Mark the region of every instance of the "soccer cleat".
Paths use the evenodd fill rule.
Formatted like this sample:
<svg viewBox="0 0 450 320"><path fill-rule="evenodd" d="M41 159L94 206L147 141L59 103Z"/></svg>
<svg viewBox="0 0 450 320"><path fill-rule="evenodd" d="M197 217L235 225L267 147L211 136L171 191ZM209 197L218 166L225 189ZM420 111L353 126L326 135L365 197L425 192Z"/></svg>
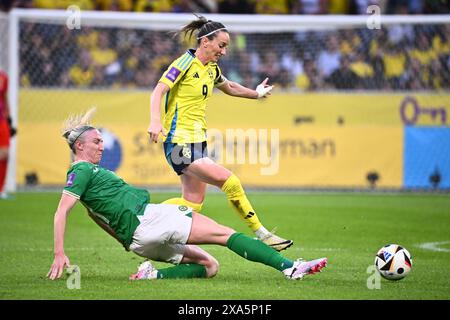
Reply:
<svg viewBox="0 0 450 320"><path fill-rule="evenodd" d="M286 249L293 245L293 241L291 240L287 240L280 237L272 233L268 234L262 238L260 240L267 245L278 251L281 251Z"/></svg>
<svg viewBox="0 0 450 320"><path fill-rule="evenodd" d="M147 260L140 264L138 268L138 272L134 274L131 274L130 278L128 279L133 280L153 279L157 279L157 269L152 265L150 261Z"/></svg>
<svg viewBox="0 0 450 320"><path fill-rule="evenodd" d="M295 261L293 266L282 271L286 278L292 280L301 280L306 275L311 275L321 271L327 264L327 258L321 258L310 261L306 261L302 259L299 259Z"/></svg>

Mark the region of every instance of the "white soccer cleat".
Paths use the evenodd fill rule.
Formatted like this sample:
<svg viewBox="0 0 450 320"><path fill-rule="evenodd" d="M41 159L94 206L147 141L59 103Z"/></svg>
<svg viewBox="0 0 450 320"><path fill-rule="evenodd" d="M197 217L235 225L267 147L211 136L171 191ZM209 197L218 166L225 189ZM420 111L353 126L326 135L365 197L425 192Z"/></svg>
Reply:
<svg viewBox="0 0 450 320"><path fill-rule="evenodd" d="M157 269L153 266L149 260L147 260L140 264L138 268L138 272L134 274L131 274L130 278L128 279L133 280L156 279L157 279Z"/></svg>
<svg viewBox="0 0 450 320"><path fill-rule="evenodd" d="M281 251L286 249L293 245L293 241L291 240L287 240L280 237L272 233L268 234L259 240L261 241L267 245L278 251Z"/></svg>
<svg viewBox="0 0 450 320"><path fill-rule="evenodd" d="M299 259L295 261L293 266L282 271L286 278L292 280L301 280L306 275L311 275L321 271L327 264L327 258L321 258L310 261L306 261L302 259Z"/></svg>

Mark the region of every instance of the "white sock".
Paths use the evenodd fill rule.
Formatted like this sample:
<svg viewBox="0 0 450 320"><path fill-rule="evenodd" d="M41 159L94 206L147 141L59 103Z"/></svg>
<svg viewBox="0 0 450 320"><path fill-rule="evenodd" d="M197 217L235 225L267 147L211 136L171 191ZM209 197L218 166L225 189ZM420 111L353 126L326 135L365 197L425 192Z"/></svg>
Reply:
<svg viewBox="0 0 450 320"><path fill-rule="evenodd" d="M260 239L264 238L264 236L266 236L271 233L263 226L262 226L257 230L255 232L256 236Z"/></svg>

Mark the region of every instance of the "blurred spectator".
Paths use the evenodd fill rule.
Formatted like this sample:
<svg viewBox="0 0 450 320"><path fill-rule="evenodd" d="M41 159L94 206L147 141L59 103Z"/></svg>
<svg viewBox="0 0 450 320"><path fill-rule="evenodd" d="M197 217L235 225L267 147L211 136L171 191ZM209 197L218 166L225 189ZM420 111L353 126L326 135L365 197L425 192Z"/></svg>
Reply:
<svg viewBox="0 0 450 320"><path fill-rule="evenodd" d="M293 50L283 53L281 60L281 67L289 71L289 75L291 83L295 83L297 77L304 73L303 66L303 50L299 47L295 47Z"/></svg>
<svg viewBox="0 0 450 320"><path fill-rule="evenodd" d="M236 0L217 0L219 1L218 5L218 9L219 13L245 14L250 14L255 12L254 7L254 2L256 1Z"/></svg>
<svg viewBox="0 0 450 320"><path fill-rule="evenodd" d="M306 56L303 65L303 73L298 76L296 80L296 85L300 90L305 91L307 90L312 91L320 89L322 86L322 79L319 73L315 64L314 60Z"/></svg>
<svg viewBox="0 0 450 320"><path fill-rule="evenodd" d="M255 13L260 14L286 14L290 12L289 7L288 0L259 0L257 1L256 2L255 9Z"/></svg>
<svg viewBox="0 0 450 320"><path fill-rule="evenodd" d="M329 0L294 0L291 6L291 13L298 14L305 14L312 15L321 14L325 14L329 13Z"/></svg>
<svg viewBox="0 0 450 320"><path fill-rule="evenodd" d="M449 83L450 85L449 78L449 73L447 72L443 72L443 67L440 60L436 59L430 63L429 70L429 74L428 85L429 89L434 90L449 89Z"/></svg>
<svg viewBox="0 0 450 320"><path fill-rule="evenodd" d="M134 0L95 0L96 9L98 10L109 11L133 11L133 6Z"/></svg>
<svg viewBox="0 0 450 320"><path fill-rule="evenodd" d="M172 1L168 0L135 0L134 11L139 12L171 12L173 7Z"/></svg>
<svg viewBox="0 0 450 320"><path fill-rule="evenodd" d="M342 55L350 55L358 49L361 44L361 40L357 33L356 33L354 29L345 29L339 31L339 44L340 42L339 49Z"/></svg>
<svg viewBox="0 0 450 320"><path fill-rule="evenodd" d="M350 0L328 0L328 13L331 14L348 14L350 9Z"/></svg>
<svg viewBox="0 0 450 320"><path fill-rule="evenodd" d="M81 49L79 56L78 63L72 66L68 72L70 83L80 87L85 87L89 86L93 83L94 75L94 68L90 52L85 49Z"/></svg>
<svg viewBox="0 0 450 320"><path fill-rule="evenodd" d="M282 89L285 90L289 89L291 84L289 71L287 69L283 68L281 68L278 76L278 80L275 82L274 83L277 87Z"/></svg>
<svg viewBox="0 0 450 320"><path fill-rule="evenodd" d="M350 59L347 55L343 55L340 60L340 64L339 68L333 71L330 76L326 78L326 82L332 85L333 88L340 89L351 89L362 88L361 84L360 79L356 73L350 68Z"/></svg>
<svg viewBox="0 0 450 320"><path fill-rule="evenodd" d="M450 13L450 4L449 0L423 0L425 1L423 9L423 13L426 14L446 14Z"/></svg>
<svg viewBox="0 0 450 320"><path fill-rule="evenodd" d="M51 0L32 0L32 4L34 8L47 9L65 9L69 7L70 5L74 5L78 6L81 10L93 10L95 9L95 5L94 3L99 0L61 0L57 1Z"/></svg>
<svg viewBox="0 0 450 320"><path fill-rule="evenodd" d="M333 33L329 35L326 41L324 50L320 51L317 61L317 66L320 73L324 78L328 77L331 73L339 67L340 61L341 53L339 49L339 43L337 35Z"/></svg>
<svg viewBox="0 0 450 320"><path fill-rule="evenodd" d="M93 50L97 45L98 41L99 32L94 30L93 28L88 26L84 26L80 31L82 32L78 34L77 41L77 43L79 47L89 50Z"/></svg>
<svg viewBox="0 0 450 320"><path fill-rule="evenodd" d="M93 82L98 84L100 80L97 79L104 79L110 84L114 81L121 71L121 67L118 59L118 55L116 51L111 47L109 33L106 31L101 31L98 35L98 42L97 46L90 50L90 52L95 69ZM102 77L96 73L104 72Z"/></svg>
<svg viewBox="0 0 450 320"><path fill-rule="evenodd" d="M104 68L98 65L94 65L93 70L93 76L91 85L94 87L105 87L112 83L109 82L111 81L106 81L105 78L105 73Z"/></svg>
<svg viewBox="0 0 450 320"><path fill-rule="evenodd" d="M427 0L410 0L406 1L408 5L408 13L411 14L420 14L423 12L424 8L424 2Z"/></svg>
<svg viewBox="0 0 450 320"><path fill-rule="evenodd" d="M98 42L96 47L90 49L91 56L95 65L103 66L104 67L114 62L117 58L117 53L111 48L110 41L109 33L106 31L101 31L98 35Z"/></svg>
<svg viewBox="0 0 450 320"><path fill-rule="evenodd" d="M410 52L410 56L419 60L422 65L427 66L431 63L432 60L437 59L437 53L431 46L430 40L428 36L425 32L419 32L419 34L416 38L416 47L411 50Z"/></svg>
<svg viewBox="0 0 450 320"><path fill-rule="evenodd" d="M384 67L384 76L388 83L388 88L395 89L403 89L400 81L402 76L406 69L406 56L398 46L393 44L388 44L382 55L382 59Z"/></svg>
<svg viewBox="0 0 450 320"><path fill-rule="evenodd" d="M60 8L57 2L58 1L46 0L32 0L32 4L34 8L43 9L56 9Z"/></svg>
<svg viewBox="0 0 450 320"><path fill-rule="evenodd" d="M12 8L14 4L15 6L14 0L2 0L0 3L0 11L7 12L9 12Z"/></svg>
<svg viewBox="0 0 450 320"><path fill-rule="evenodd" d="M386 11L386 6L387 0L350 0L349 10L349 14L363 15L367 15L368 14L367 10L371 5L375 5L379 7L380 9L380 13L385 13Z"/></svg>
<svg viewBox="0 0 450 320"><path fill-rule="evenodd" d="M450 56L450 24L446 24L446 25L438 27L436 33L433 37L432 42L432 47L433 49L441 60L445 62L446 58Z"/></svg>
<svg viewBox="0 0 450 320"><path fill-rule="evenodd" d="M173 7L172 12L188 12L209 13L217 13L217 8L218 10L217 4L215 0L175 0L174 3Z"/></svg>
<svg viewBox="0 0 450 320"><path fill-rule="evenodd" d="M258 78L265 79L263 78L269 77L270 81L275 84L280 82L280 76L281 68L277 54L273 50L269 49L262 54L261 62L258 69Z"/></svg>
<svg viewBox="0 0 450 320"><path fill-rule="evenodd" d="M409 43L413 42L415 37L414 26L410 24L396 24L389 26L387 33L388 41L391 43L398 45L405 45L405 46Z"/></svg>
<svg viewBox="0 0 450 320"><path fill-rule="evenodd" d="M402 80L405 84L405 88L408 90L423 90L427 87L426 82L426 72L425 68L421 65L420 61L414 58L410 58L408 61L407 68L402 76Z"/></svg>
<svg viewBox="0 0 450 320"><path fill-rule="evenodd" d="M364 49L360 49L355 53L351 63L350 64L350 68L358 77L361 81L362 88L369 89L374 87L374 70L372 66L367 62L366 54Z"/></svg>
<svg viewBox="0 0 450 320"><path fill-rule="evenodd" d="M171 12L179 13L190 12L201 12L201 13L205 12L205 10L202 6L198 5L197 1L183 0L175 0L174 2L173 0Z"/></svg>

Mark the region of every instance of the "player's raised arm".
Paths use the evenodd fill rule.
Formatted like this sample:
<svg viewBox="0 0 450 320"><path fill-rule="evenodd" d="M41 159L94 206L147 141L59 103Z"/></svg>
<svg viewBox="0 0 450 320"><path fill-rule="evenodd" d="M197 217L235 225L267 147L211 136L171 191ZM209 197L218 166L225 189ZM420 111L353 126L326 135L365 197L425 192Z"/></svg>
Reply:
<svg viewBox="0 0 450 320"><path fill-rule="evenodd" d="M69 266L70 262L68 258L64 252L64 240L65 228L68 214L76 203L77 199L69 195L63 193L54 217L54 260L52 264L51 268L47 275L47 277L53 280L61 277L65 266Z"/></svg>
<svg viewBox="0 0 450 320"><path fill-rule="evenodd" d="M162 97L169 91L169 87L165 84L160 81L156 86L151 95L150 104L151 117L150 124L148 130L149 135L151 140L156 143L161 132L165 137L166 135L165 131L161 123L160 114L160 109Z"/></svg>
<svg viewBox="0 0 450 320"><path fill-rule="evenodd" d="M220 90L229 95L246 98L253 99L257 99L269 96L274 86L267 84L269 78L266 78L263 82L258 85L255 90L243 86L235 82L227 80L222 85L217 86Z"/></svg>

